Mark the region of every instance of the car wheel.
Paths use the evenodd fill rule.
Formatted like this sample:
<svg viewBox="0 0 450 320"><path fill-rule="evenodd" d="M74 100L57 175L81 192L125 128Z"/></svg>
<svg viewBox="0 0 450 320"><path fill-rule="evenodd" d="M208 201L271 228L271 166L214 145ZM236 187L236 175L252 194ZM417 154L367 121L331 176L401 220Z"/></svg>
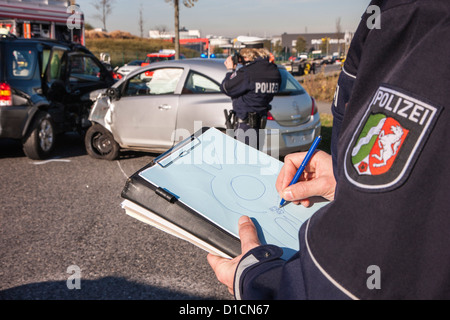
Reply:
<svg viewBox="0 0 450 320"><path fill-rule="evenodd" d="M46 158L50 155L54 148L56 135L55 134L54 124L49 114L45 112L38 112L30 128L29 132L25 138L23 144L23 148L25 155L31 159L36 160L41 160Z"/></svg>
<svg viewBox="0 0 450 320"><path fill-rule="evenodd" d="M110 160L114 160L118 157L120 149L119 145L114 139L113 135L107 130L102 126L98 124L94 124L86 131L85 141L85 145L87 153L92 157L98 159Z"/></svg>

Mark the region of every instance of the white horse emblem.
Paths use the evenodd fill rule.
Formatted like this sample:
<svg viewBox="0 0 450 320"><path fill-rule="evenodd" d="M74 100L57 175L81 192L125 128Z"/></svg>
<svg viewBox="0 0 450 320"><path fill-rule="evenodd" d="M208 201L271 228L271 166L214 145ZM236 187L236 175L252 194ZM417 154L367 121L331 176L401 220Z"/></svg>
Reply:
<svg viewBox="0 0 450 320"><path fill-rule="evenodd" d="M378 144L380 148L380 154L372 154L371 156L380 161L383 161L380 163L374 163L372 167L381 167L386 165L388 160L397 154L398 151L401 144L401 140L404 133L401 126L391 126L391 131L394 133L385 134L384 130L381 131L378 138Z"/></svg>

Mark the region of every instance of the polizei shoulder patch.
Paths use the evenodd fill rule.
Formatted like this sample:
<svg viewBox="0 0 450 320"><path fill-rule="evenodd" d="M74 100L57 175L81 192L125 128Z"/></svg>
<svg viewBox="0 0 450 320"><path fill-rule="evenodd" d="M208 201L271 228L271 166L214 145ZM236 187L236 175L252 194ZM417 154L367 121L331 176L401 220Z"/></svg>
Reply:
<svg viewBox="0 0 450 320"><path fill-rule="evenodd" d="M345 158L345 173L348 180L357 187L376 191L393 189L403 183L409 175L412 168L435 123L441 108L431 105L411 96L394 89L382 86L377 90L346 151Z"/></svg>

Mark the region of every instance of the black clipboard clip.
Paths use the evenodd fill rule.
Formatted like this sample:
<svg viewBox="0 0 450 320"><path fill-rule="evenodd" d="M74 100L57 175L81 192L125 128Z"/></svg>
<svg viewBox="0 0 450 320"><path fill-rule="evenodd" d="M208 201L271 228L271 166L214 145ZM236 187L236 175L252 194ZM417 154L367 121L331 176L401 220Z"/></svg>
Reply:
<svg viewBox="0 0 450 320"><path fill-rule="evenodd" d="M182 141L175 146L164 153L155 159L154 162L164 168L168 167L172 164L177 160L186 156L196 147L201 144L201 142L196 135L193 135L188 138Z"/></svg>

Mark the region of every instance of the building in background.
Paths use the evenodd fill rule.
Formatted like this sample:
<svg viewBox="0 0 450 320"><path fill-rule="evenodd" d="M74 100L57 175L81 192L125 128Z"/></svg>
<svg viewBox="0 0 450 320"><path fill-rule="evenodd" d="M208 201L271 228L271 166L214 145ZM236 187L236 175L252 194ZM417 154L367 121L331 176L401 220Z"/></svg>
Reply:
<svg viewBox="0 0 450 320"><path fill-rule="evenodd" d="M84 16L81 10L74 0L70 1L66 0L0 0L0 28L5 29L18 37L29 38L48 38L85 44L84 21Z"/></svg>
<svg viewBox="0 0 450 320"><path fill-rule="evenodd" d="M175 32L173 31L157 30L150 30L149 33L149 38L152 39L172 40L175 36ZM199 30L188 30L184 27L179 31L180 39L194 39L201 38L201 35Z"/></svg>
<svg viewBox="0 0 450 320"><path fill-rule="evenodd" d="M336 53L340 55L345 55L352 39L352 33L348 32L343 32L339 34L333 33L309 33L289 34L285 33L275 39L281 42L281 46L287 55L299 55L302 53L308 53L321 51L321 55L327 56ZM306 42L306 47L304 52L297 52L296 48L297 42L301 36Z"/></svg>

